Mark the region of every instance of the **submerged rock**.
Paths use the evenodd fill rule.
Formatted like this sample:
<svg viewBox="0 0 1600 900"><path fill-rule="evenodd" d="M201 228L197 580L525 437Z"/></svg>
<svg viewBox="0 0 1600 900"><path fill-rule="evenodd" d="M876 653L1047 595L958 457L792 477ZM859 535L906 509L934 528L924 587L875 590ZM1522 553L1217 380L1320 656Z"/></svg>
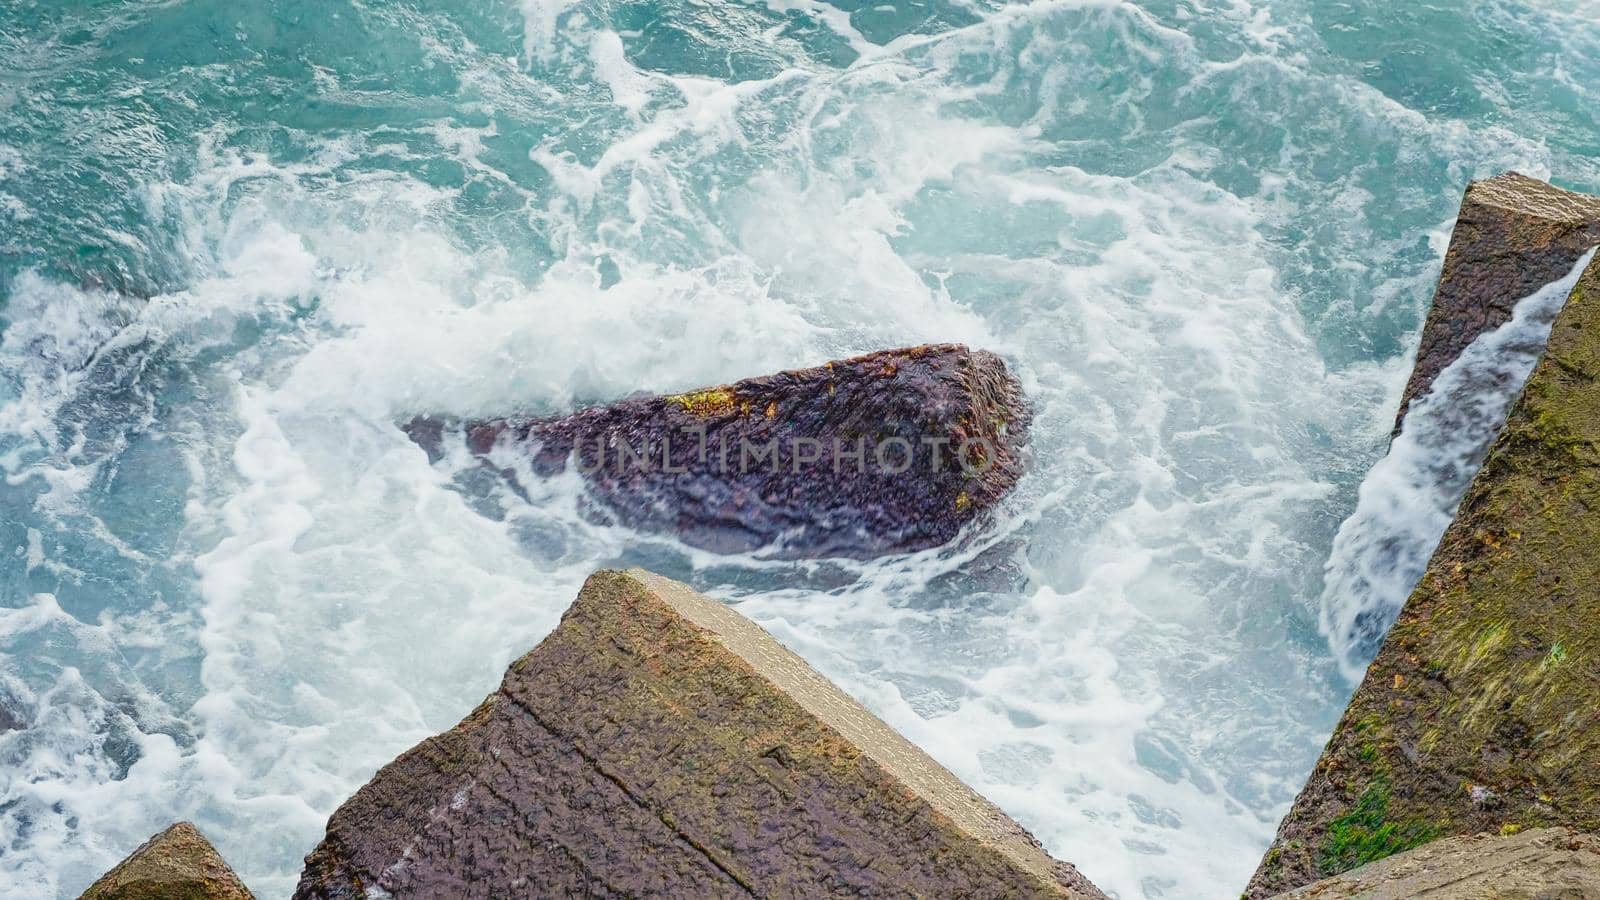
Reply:
<svg viewBox="0 0 1600 900"><path fill-rule="evenodd" d="M153 837L98 880L81 896L79 900L252 900L252 895L202 834L189 822L179 822Z"/></svg>
<svg viewBox="0 0 1600 900"><path fill-rule="evenodd" d="M640 530L673 532L690 545L725 553L767 548L784 557L869 556L919 550L944 544L1010 490L1022 472L1021 449L1030 420L1019 385L999 357L954 343L893 350L671 396L641 396L559 418L513 418L461 423L421 417L405 426L409 434L436 454L457 434L470 450L511 474L552 475L574 465L605 516Z"/></svg>
<svg viewBox="0 0 1600 900"><path fill-rule="evenodd" d="M1547 347L1416 588L1403 608L1250 885L1249 896L1265 897L1447 836L1561 825L1584 831L1600 830L1600 459L1600 258L1579 277L1554 325Z"/></svg>
<svg viewBox="0 0 1600 900"><path fill-rule="evenodd" d="M1600 242L1600 198L1566 191L1514 172L1469 184L1462 202L1432 305L1423 329L1414 369L1403 394L1395 429L1397 433L1412 400L1426 394L1435 377L1480 335L1508 322L1517 301L1567 273L1587 250Z"/></svg>
<svg viewBox="0 0 1600 900"><path fill-rule="evenodd" d="M1537 897L1558 900L1600 897L1600 838L1562 828L1547 828L1520 832L1509 836L1479 835L1443 839L1280 896L1281 900L1354 900L1532 900Z"/></svg>
<svg viewBox="0 0 1600 900"><path fill-rule="evenodd" d="M676 582L638 570L593 574L552 635L512 665L500 687L454 729L424 741L386 766L330 818L326 838L308 857L296 898L574 896L963 896L967 897L1102 896L1070 866L1052 859L1023 829L742 616Z"/></svg>

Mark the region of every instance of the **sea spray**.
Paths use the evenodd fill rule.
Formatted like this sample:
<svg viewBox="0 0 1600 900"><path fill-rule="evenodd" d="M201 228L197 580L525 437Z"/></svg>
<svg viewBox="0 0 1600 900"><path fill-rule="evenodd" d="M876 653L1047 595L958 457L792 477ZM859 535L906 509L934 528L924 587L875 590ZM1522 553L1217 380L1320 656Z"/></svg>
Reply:
<svg viewBox="0 0 1600 900"><path fill-rule="evenodd" d="M196 2L177 4L16 6L0 14L0 422L0 654L29 728L0 735L0 896L69 896L172 818L192 817L262 897L285 896L327 813L394 754L457 721L552 625L592 568L640 563L693 582L750 615L1106 887L1126 897L1227 896L1242 883L1325 738L1346 694L1317 626L1318 569L1393 421L1392 394L1443 254L1438 242L1467 179L1509 169L1600 185L1593 153L1596 28L1519 1L1430 8L1410 4L1069 2L838 6L816 3ZM433 468L396 426L418 413L555 415L640 391L666 393L926 340L958 341L1004 354L1036 407L1033 467L991 529L938 551L867 562L716 557L581 517L581 482L552 480L521 497L477 478L470 458Z"/></svg>

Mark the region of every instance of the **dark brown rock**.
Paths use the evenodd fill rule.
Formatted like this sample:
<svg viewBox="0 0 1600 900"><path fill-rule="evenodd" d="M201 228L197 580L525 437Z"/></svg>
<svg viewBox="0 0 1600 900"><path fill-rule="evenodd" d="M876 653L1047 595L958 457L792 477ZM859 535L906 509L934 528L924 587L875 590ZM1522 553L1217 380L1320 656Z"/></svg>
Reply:
<svg viewBox="0 0 1600 900"><path fill-rule="evenodd" d="M326 837L308 859L295 897L352 900L377 887L397 897L614 896L712 897L927 896L1102 896L1069 865L1052 860L1024 830L746 619L677 583L636 569L593 574L552 635L511 666L501 687L454 729L425 741L386 766L331 817Z"/></svg>
<svg viewBox="0 0 1600 900"><path fill-rule="evenodd" d="M1248 896L1267 897L1446 836L1553 826L1600 832L1600 259L1582 274L1552 328L1549 343L1418 585L1391 630L1250 885Z"/></svg>
<svg viewBox="0 0 1600 900"><path fill-rule="evenodd" d="M599 514L640 530L674 532L690 545L724 553L768 548L782 557L871 556L941 546L1010 490L1022 472L1021 450L1030 419L1019 386L999 356L944 343L882 352L677 395L636 397L558 418L512 418L460 423L425 417L407 424L407 431L433 453L458 436L510 476L521 462L532 476L549 476L574 464L584 475Z"/></svg>
<svg viewBox="0 0 1600 900"><path fill-rule="evenodd" d="M1436 376L1479 336L1509 321L1516 302L1569 272L1583 254L1600 241L1600 198L1566 191L1514 172L1470 184L1462 201L1433 302L1423 329L1414 369L1403 394L1395 428L1396 434L1412 401L1426 393Z"/></svg>
<svg viewBox="0 0 1600 900"><path fill-rule="evenodd" d="M1600 897L1600 838L1562 828L1526 830L1509 836L1477 835L1440 840L1280 896L1281 900L1499 900L1582 900Z"/></svg>
<svg viewBox="0 0 1600 900"><path fill-rule="evenodd" d="M201 833L190 823L178 822L149 840L103 876L81 895L80 900L252 900L251 894Z"/></svg>

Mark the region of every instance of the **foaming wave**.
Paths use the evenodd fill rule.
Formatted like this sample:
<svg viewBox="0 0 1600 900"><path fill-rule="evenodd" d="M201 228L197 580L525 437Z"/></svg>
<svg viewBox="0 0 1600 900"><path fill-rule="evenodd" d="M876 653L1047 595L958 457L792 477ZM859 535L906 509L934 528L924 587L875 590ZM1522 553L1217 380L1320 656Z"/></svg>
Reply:
<svg viewBox="0 0 1600 900"><path fill-rule="evenodd" d="M119 649L130 640L126 625L89 625L63 610L52 594L36 594L26 606L0 610L0 659L8 669L0 678L0 704L13 729L0 728L0 795L7 805L0 819L0 839L8 847L28 847L27 854L7 853L0 869L0 896L35 897L78 890L73 866L87 862L90 873L148 837L150 820L183 818L192 809L192 800L172 788L183 783L192 732L164 699L144 686ZM81 811L121 810L79 830L75 818Z"/></svg>
<svg viewBox="0 0 1600 900"><path fill-rule="evenodd" d="M1554 322L1577 281L1596 253L1592 249L1563 277L1517 302L1511 320L1476 339L1435 379L1429 392L1413 403L1387 455L1375 465L1361 485L1357 508L1339 529L1326 568L1319 623L1347 678L1358 680L1418 581L1532 370L1543 353Z"/></svg>
<svg viewBox="0 0 1600 900"><path fill-rule="evenodd" d="M9 617L8 672L45 634L34 622L100 621L61 645L89 690L54 670L6 681L38 725L0 738L35 780L6 788L39 797L0 814L20 846L0 867L65 896L176 815L196 819L263 896L286 895L327 814L379 765L421 737L452 725L550 627L594 566L643 563L693 582L736 604L1111 890L1125 896L1220 896L1244 881L1343 699L1315 623L1316 572L1385 414L1398 351L1442 248L1415 238L1443 222L1462 176L1508 164L1548 172L1553 155L1542 143L1419 114L1330 65L1301 6L1146 9L1126 3L932 4L927 15L802 3L624 6L555 0L494 7L472 28L420 12L368 7L365 14L426 49L432 85L459 83L460 96L373 111L330 70L314 86L362 113L397 120L366 135L223 125L201 136L181 178L151 184L140 199L186 287L144 300L25 276L13 287L3 345L1 421L33 436L0 454L29 528L27 597ZM961 340L1005 353L1036 405L1032 470L994 522L937 551L871 562L716 557L582 519L576 478L537 483L520 496L485 478L464 454L431 466L393 425L415 413L557 412L641 390L674 391L917 340ZM187 657L97 674L83 660L198 645ZM144 691L173 709L125 716L116 699ZM123 537L142 509L156 539ZM120 496L101 486L121 466L132 475ZM1403 171L1405 187L1385 191L1386 164Z"/></svg>
<svg viewBox="0 0 1600 900"><path fill-rule="evenodd" d="M526 61L547 63L554 59L557 51L556 45L558 24L563 13L574 5L574 0L522 0L521 7L524 19L524 54Z"/></svg>

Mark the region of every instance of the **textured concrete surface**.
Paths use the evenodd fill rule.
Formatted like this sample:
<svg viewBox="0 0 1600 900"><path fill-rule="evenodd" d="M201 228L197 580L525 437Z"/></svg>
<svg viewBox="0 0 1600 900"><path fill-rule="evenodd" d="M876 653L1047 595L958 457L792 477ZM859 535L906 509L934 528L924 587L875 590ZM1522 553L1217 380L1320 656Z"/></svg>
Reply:
<svg viewBox="0 0 1600 900"><path fill-rule="evenodd" d="M200 832L190 823L180 821L149 840L97 881L81 896L79 900L251 900L251 894Z"/></svg>
<svg viewBox="0 0 1600 900"><path fill-rule="evenodd" d="M594 574L551 636L511 666L501 687L457 727L422 743L390 763L331 817L324 841L308 856L297 898L357 898L377 887L398 897L609 896L721 897L920 896L954 897L1102 896L1070 866L1050 858L1024 830L741 615L674 582L637 570Z"/></svg>
<svg viewBox="0 0 1600 900"><path fill-rule="evenodd" d="M642 530L675 532L686 543L717 552L743 552L765 547L782 557L867 556L924 549L945 543L1009 491L1020 475L1029 415L1018 384L999 357L954 343L892 350L676 395L634 397L560 418L513 418L461 423L435 418L419 418L405 426L409 434L432 453L459 439L511 476L520 463L531 476L549 476L572 466L584 474L598 517Z"/></svg>
<svg viewBox="0 0 1600 900"><path fill-rule="evenodd" d="M1476 337L1507 322L1517 301L1568 273L1585 251L1600 241L1600 198L1566 191L1513 172L1468 185L1447 252L1437 290L1422 332L1415 366L1404 392L1396 423L1396 433L1413 399L1425 393L1435 379Z"/></svg>
<svg viewBox="0 0 1600 900"><path fill-rule="evenodd" d="M1600 264L1599 259L1583 273L1553 327L1548 346L1416 588L1373 662L1248 889L1249 897L1269 896L1447 836L1560 825L1588 832L1600 830Z"/></svg>
<svg viewBox="0 0 1600 900"><path fill-rule="evenodd" d="M1519 900L1589 900L1600 897L1600 838L1562 828L1544 828L1507 836L1479 835L1443 839L1281 896L1282 900Z"/></svg>

